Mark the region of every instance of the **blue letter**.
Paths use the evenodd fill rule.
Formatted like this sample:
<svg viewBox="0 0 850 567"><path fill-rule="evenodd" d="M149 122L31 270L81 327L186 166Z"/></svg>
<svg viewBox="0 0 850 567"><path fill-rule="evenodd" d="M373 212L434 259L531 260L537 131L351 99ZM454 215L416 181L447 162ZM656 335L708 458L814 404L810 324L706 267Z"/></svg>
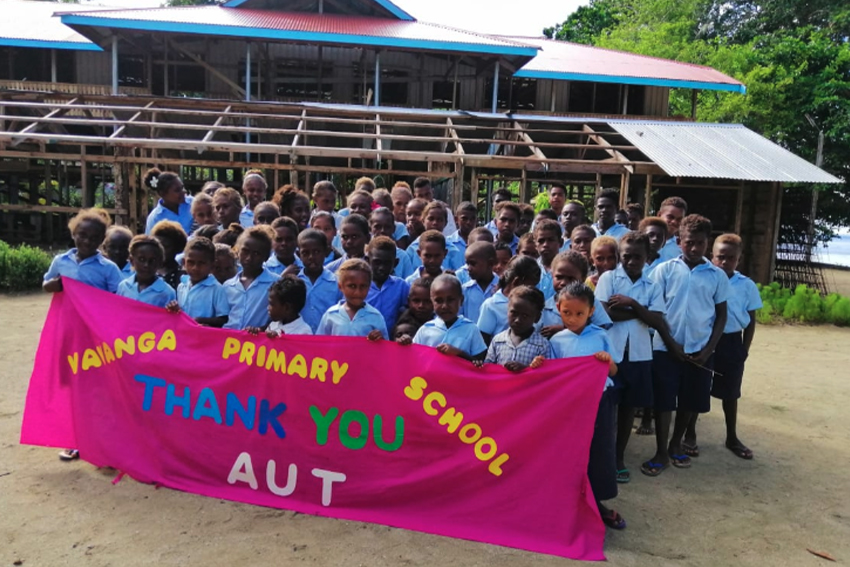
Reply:
<svg viewBox="0 0 850 567"><path fill-rule="evenodd" d="M156 387L161 387L166 385L166 381L164 379L152 377L144 375L137 375L133 378L138 382L145 384L145 390L142 407L144 411L149 411L151 407L153 394Z"/></svg>
<svg viewBox="0 0 850 567"><path fill-rule="evenodd" d="M248 399L247 407L243 407L237 396L232 392L227 395L225 422L227 426L233 426L237 414L248 431L252 430L254 426L256 407L256 397L251 395Z"/></svg>
<svg viewBox="0 0 850 567"><path fill-rule="evenodd" d="M258 432L262 435L266 434L269 424L273 428L278 437L282 439L286 436L285 431L277 419L286 409L286 405L282 403L277 404L273 409L269 408L270 404L268 400L262 399L260 407Z"/></svg>
<svg viewBox="0 0 850 567"><path fill-rule="evenodd" d="M172 415L175 407L180 407L183 409L182 413L184 418L188 419L190 416L190 391L188 387L184 387L184 391L183 396L178 397L175 392L175 388L174 384L168 384L166 393L165 410L166 415Z"/></svg>
<svg viewBox="0 0 850 567"><path fill-rule="evenodd" d="M219 426L222 422L220 411L214 392L209 388L203 388L200 393L197 401L193 415L193 420L198 420L202 417L208 417L213 419Z"/></svg>

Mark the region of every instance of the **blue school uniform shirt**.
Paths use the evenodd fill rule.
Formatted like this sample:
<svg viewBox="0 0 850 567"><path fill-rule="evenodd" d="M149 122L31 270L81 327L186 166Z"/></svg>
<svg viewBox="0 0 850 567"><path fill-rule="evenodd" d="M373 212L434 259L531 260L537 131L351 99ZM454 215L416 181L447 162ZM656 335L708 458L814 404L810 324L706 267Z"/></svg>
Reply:
<svg viewBox="0 0 850 567"><path fill-rule="evenodd" d="M604 303L609 301L612 296L618 294L633 298L641 305L651 311L663 313L666 311L660 287L643 275L634 283L620 264L616 269L605 273L600 276L596 289L595 294L597 300ZM608 332L613 348L613 356L616 363L622 362L626 348L628 348L630 362L652 361L652 340L649 327L639 319L632 320L615 322Z"/></svg>
<svg viewBox="0 0 850 567"><path fill-rule="evenodd" d="M393 234L392 239L397 242L401 239L405 237L409 237L409 233L404 223L399 222L395 221L395 229Z"/></svg>
<svg viewBox="0 0 850 567"><path fill-rule="evenodd" d="M541 318L535 326L538 331L544 327L558 325L564 325L557 308L557 304L556 297L554 296L546 300ZM594 311L589 320L590 324L595 325L604 329L610 329L613 323L599 300L595 297L594 302Z"/></svg>
<svg viewBox="0 0 850 567"><path fill-rule="evenodd" d="M512 240L509 244L512 254L515 255L517 254L517 250L520 238L514 234ZM496 231L495 226L491 230L494 236L494 245L499 242L499 233L497 229Z"/></svg>
<svg viewBox="0 0 850 567"><path fill-rule="evenodd" d="M366 337L372 330L379 330L384 339L388 339L387 327L383 316L379 311L367 303L355 313L354 319L350 318L345 309L343 300L338 304L330 307L322 317L315 333L317 335L361 337Z"/></svg>
<svg viewBox="0 0 850 567"><path fill-rule="evenodd" d="M394 270L393 275L399 278L406 279L414 270L413 266L410 263L410 259L406 251L400 248L396 248L396 258L398 261Z"/></svg>
<svg viewBox="0 0 850 567"><path fill-rule="evenodd" d="M280 278L265 268L246 289L240 281L240 273L223 284L229 306L229 318L223 328L234 329L244 329L248 327L263 327L269 322L268 307L268 291L271 285Z"/></svg>
<svg viewBox="0 0 850 567"><path fill-rule="evenodd" d="M686 353L696 353L706 346L710 338L715 318L715 306L727 301L729 294L729 279L723 271L713 265L706 259L692 271L681 256L662 264L653 272L652 279L660 287L666 308L666 317L673 339L683 347ZM666 347L658 332L652 341L654 350L665 351Z"/></svg>
<svg viewBox="0 0 850 567"><path fill-rule="evenodd" d="M300 314L303 319L315 333L323 315L329 308L343 299L342 293L339 289L335 274L325 268L313 283L302 268L297 276L307 285L307 296L306 303Z"/></svg>
<svg viewBox="0 0 850 567"><path fill-rule="evenodd" d="M447 328L445 321L437 317L420 327L413 339L413 343L432 347L436 347L443 343L456 347L470 356L475 356L487 350L486 345L477 326L471 321L460 315L452 326Z"/></svg>
<svg viewBox="0 0 850 567"><path fill-rule="evenodd" d="M610 236L614 238L618 241L624 235L629 232L629 228L624 225L615 222L612 226L609 227L606 231L602 231L598 223L594 223L592 226L593 230L595 231L597 236Z"/></svg>
<svg viewBox="0 0 850 567"><path fill-rule="evenodd" d="M555 292L553 282L553 277L550 270L547 270L544 266L542 260L538 259L538 264L541 271L541 278L537 286L537 288L544 294L544 299L548 299L555 296Z"/></svg>
<svg viewBox="0 0 850 567"><path fill-rule="evenodd" d="M494 274L492 274L492 279L483 290L476 280L470 280L462 284L463 300L461 307L460 314L472 321L478 321L483 303L495 294L498 288L499 278Z"/></svg>
<svg viewBox="0 0 850 567"><path fill-rule="evenodd" d="M612 345L607 333L604 329L590 323L578 334L566 329L554 335L550 340L554 358L558 359L590 356L603 351L609 353L613 359ZM610 377L606 379L605 390L614 384Z"/></svg>
<svg viewBox="0 0 850 567"><path fill-rule="evenodd" d="M469 274L468 266L465 264L455 271L455 275L462 284L463 284L471 280L471 276Z"/></svg>
<svg viewBox="0 0 850 567"><path fill-rule="evenodd" d="M751 321L748 311L754 311L764 307L758 290L754 282L749 278L735 271L729 281L730 286L727 304L727 311L728 315L724 333L737 333L748 327Z"/></svg>
<svg viewBox="0 0 850 567"><path fill-rule="evenodd" d="M561 248L560 247L560 252L562 253L567 251L570 250L571 243L571 239L569 238L564 238L564 242Z"/></svg>
<svg viewBox="0 0 850 567"><path fill-rule="evenodd" d="M463 240L458 230L451 234L450 236L446 237L446 242L456 247L461 253L465 255L466 250L468 246L467 242Z"/></svg>
<svg viewBox="0 0 850 567"><path fill-rule="evenodd" d="M59 276L70 278L99 289L113 293L117 291L120 282L124 279L118 267L111 261L104 257L100 251L90 257L78 262L76 257L77 249L73 248L65 253L55 256L43 278L45 282Z"/></svg>
<svg viewBox="0 0 850 567"><path fill-rule="evenodd" d="M140 291L136 278L136 274L120 282L117 292L117 295L145 303L156 307L160 307L164 308L168 303L176 299L176 293L174 289L164 281L161 277L157 276L153 283L144 289Z"/></svg>
<svg viewBox="0 0 850 567"><path fill-rule="evenodd" d="M678 237L673 237L668 239L659 251L659 257L653 264L653 269L662 263L679 257L682 253L678 241Z"/></svg>
<svg viewBox="0 0 850 567"><path fill-rule="evenodd" d="M481 332L493 336L507 329L508 327L507 315L508 307L508 297L503 294L502 290L498 290L489 298L485 300L481 306L477 324Z"/></svg>
<svg viewBox="0 0 850 567"><path fill-rule="evenodd" d="M652 275L656 268L662 264L666 260L663 260L660 256L651 263L647 262L644 266L643 271L643 276L649 279L652 279Z"/></svg>
<svg viewBox="0 0 850 567"><path fill-rule="evenodd" d="M230 312L230 306L225 289L211 273L207 278L195 284L191 283L189 276L184 276L177 289L177 300L181 310L194 319L228 316Z"/></svg>
<svg viewBox="0 0 850 567"><path fill-rule="evenodd" d="M245 205L241 211L239 217L239 221L242 227L247 228L251 228L254 224L254 212L250 209L248 205Z"/></svg>
<svg viewBox="0 0 850 567"><path fill-rule="evenodd" d="M280 276L288 266L281 263L277 256L272 253L271 258L264 263L264 268L276 275ZM299 257L296 255L291 265L293 264L298 267L299 270L303 268L303 264Z"/></svg>
<svg viewBox="0 0 850 567"><path fill-rule="evenodd" d="M128 261L123 268L120 268L121 275L124 280L134 275L135 273L132 267L131 262Z"/></svg>
<svg viewBox="0 0 850 567"><path fill-rule="evenodd" d="M420 266L413 271L405 280L408 284L412 286L415 281L420 278L426 278L435 279L427 275L424 271L424 267Z"/></svg>
<svg viewBox="0 0 850 567"><path fill-rule="evenodd" d="M394 327L398 317L402 311L406 308L410 287L408 283L402 279L391 275L380 288L373 279L371 283L369 292L366 300L368 304L378 310L384 318L387 328L391 329Z"/></svg>
<svg viewBox="0 0 850 567"><path fill-rule="evenodd" d="M465 264L464 254L457 248L453 245L447 242L446 246L447 250L446 256L442 264L443 269L448 270L456 270ZM415 269L423 265L418 253L420 242L420 238L418 238L408 246L407 251L411 267Z"/></svg>
<svg viewBox="0 0 850 567"><path fill-rule="evenodd" d="M148 215L146 225L145 234L150 234L154 226L159 222L165 220L178 222L187 234L191 234L191 231L194 220L191 213L191 205L193 201L193 197L186 195L183 202L179 205L177 214L166 208L162 204L161 198L157 205Z"/></svg>

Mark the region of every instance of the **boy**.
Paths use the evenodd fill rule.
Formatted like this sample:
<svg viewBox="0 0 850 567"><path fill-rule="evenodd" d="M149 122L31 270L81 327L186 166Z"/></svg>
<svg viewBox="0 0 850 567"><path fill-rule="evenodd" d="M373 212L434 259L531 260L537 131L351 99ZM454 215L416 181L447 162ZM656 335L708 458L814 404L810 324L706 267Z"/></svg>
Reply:
<svg viewBox="0 0 850 567"><path fill-rule="evenodd" d="M435 199L433 190L430 179L423 177L419 177L414 180L413 192L415 197L429 203ZM449 236L458 230L454 217L450 211L447 211L447 223L443 230L444 236ZM414 238L411 234L411 242Z"/></svg>
<svg viewBox="0 0 850 567"><path fill-rule="evenodd" d="M467 247L477 242L484 242L492 244L494 243L494 238L491 232L485 227L477 227L471 231L467 239ZM455 271L456 277L460 280L462 284L470 280L468 268L465 264Z"/></svg>
<svg viewBox="0 0 850 567"><path fill-rule="evenodd" d="M500 201L496 208L496 216L493 222L494 228L491 229L497 242L503 242L509 246L512 254L516 256L519 238L515 233L520 217L521 211L518 205L510 201Z"/></svg>
<svg viewBox="0 0 850 567"><path fill-rule="evenodd" d="M592 226L597 236L606 235L618 239L625 234L629 230L624 226L616 222L615 217L618 209L619 197L619 193L614 190L604 190L596 197L595 206L597 221Z"/></svg>
<svg viewBox="0 0 850 567"><path fill-rule="evenodd" d="M585 224L586 220L586 210L583 203L577 200L573 200L566 203L560 212L563 228L564 242L561 249L561 253L570 249L571 241L570 242L571 235L574 229Z"/></svg>
<svg viewBox="0 0 850 567"><path fill-rule="evenodd" d="M688 213L688 206L685 200L680 197L674 196L665 199L662 203L657 216L663 219L667 225L667 239L663 248L661 249L659 263L667 261L678 257L681 253L678 238L680 224L682 220Z"/></svg>
<svg viewBox="0 0 850 567"><path fill-rule="evenodd" d="M733 234L723 234L716 239L713 246L712 263L724 272L729 279L730 289L727 311L728 315L724 331L715 350L715 374L712 387L711 396L721 400L726 422L726 447L740 458L748 460L753 459L753 452L741 442L737 435L737 401L741 395L741 385L745 364L755 332L756 323L755 312L763 306L759 292L754 282L736 270L742 251L742 242L740 236ZM692 439L694 456L698 455L695 430L685 434L687 439Z"/></svg>
<svg viewBox="0 0 850 567"><path fill-rule="evenodd" d="M552 279L551 266L553 260L561 248L563 242L561 233L561 229L557 222L553 220L545 219L537 223L534 232L534 237L535 243L539 256L538 262L541 268L541 279L538 287L544 295L544 299L547 300L555 296L555 292Z"/></svg>
<svg viewBox="0 0 850 567"><path fill-rule="evenodd" d="M555 213L562 211L565 205L567 194L565 185L558 182L552 184L548 192L549 200L549 206Z"/></svg>
<svg viewBox="0 0 850 567"><path fill-rule="evenodd" d="M342 246L344 253L342 257L327 265L327 269L335 273L337 272L343 263L349 259L363 259L365 255L365 247L369 240L370 236L370 231L369 224L366 217L358 213L352 212L343 219L340 229L340 237Z"/></svg>
<svg viewBox="0 0 850 567"><path fill-rule="evenodd" d="M407 224L406 211L407 205L414 197L409 185L405 182L401 181L396 183L392 189L391 196L393 203L393 212L396 223Z"/></svg>
<svg viewBox="0 0 850 567"><path fill-rule="evenodd" d="M176 300L176 291L156 274L163 263L165 255L163 247L158 240L151 236L145 235L136 235L130 243L130 261L132 262L135 274L119 283L117 291L117 295L145 303L153 306L165 308L171 301Z"/></svg>
<svg viewBox="0 0 850 567"><path fill-rule="evenodd" d="M496 216L499 209L499 204L512 201L514 197L510 190L503 187L493 192L493 218L488 222L486 226L494 236L499 232L496 229Z"/></svg>
<svg viewBox="0 0 850 567"><path fill-rule="evenodd" d="M408 255L397 242L394 237L396 225L393 214L388 208L381 207L373 211L369 219L370 232L373 240L378 237L383 236L389 237L394 241L396 258L394 263L395 267L393 273L396 277L404 279L412 273L413 269L410 263L410 259Z"/></svg>
<svg viewBox="0 0 850 567"><path fill-rule="evenodd" d="M498 288L499 278L492 272L496 259L495 247L491 243L478 242L472 244L467 248L465 257L469 280L462 284L464 301L461 310L461 314L472 321L478 321L481 306L486 299L494 295Z"/></svg>
<svg viewBox="0 0 850 567"><path fill-rule="evenodd" d="M474 204L468 201L460 204L456 210L456 217L458 226L458 230L447 237L447 243L452 244L462 252L460 253L465 253L468 243L468 238L471 231L476 228L478 220L478 211Z"/></svg>
<svg viewBox="0 0 850 567"><path fill-rule="evenodd" d="M366 300L371 284L371 270L367 262L357 258L347 260L341 265L337 273L338 287L345 300L328 308L323 316L316 331L315 335L360 337L367 337L371 342L389 338L388 332L384 318L379 311L369 304Z"/></svg>
<svg viewBox="0 0 850 567"><path fill-rule="evenodd" d="M197 237L188 243L184 251L184 268L187 274L180 283L177 290L177 307L191 317L200 325L220 328L227 322L229 311L229 305L225 291L223 287L212 274L216 258L216 247L209 239L202 237ZM170 304L169 308L174 311L174 305Z"/></svg>
<svg viewBox="0 0 850 567"><path fill-rule="evenodd" d="M278 217L271 222L271 227L275 232L272 248L272 256L264 264L266 269L279 276L289 267L296 273L304 266L297 255L297 237L299 230L297 223L289 217ZM255 208L254 215L254 220L262 217L262 203Z"/></svg>
<svg viewBox="0 0 850 567"><path fill-rule="evenodd" d="M416 241L425 230L422 220L423 213L428 203L422 199L414 199L408 202L406 209L406 226L411 242Z"/></svg>
<svg viewBox="0 0 850 567"><path fill-rule="evenodd" d="M527 286L519 286L511 291L509 296L508 317L509 329L496 335L488 348L485 363L502 364L507 370L518 372L528 368L538 368L546 358L551 358L551 345L535 328L535 324L539 321L545 301L541 290Z"/></svg>
<svg viewBox="0 0 850 567"><path fill-rule="evenodd" d="M434 200L429 203L425 208L423 212L423 224L425 231L435 230L444 234L444 229L446 225L446 221L450 213L446 204L440 201ZM463 265L463 254L458 248L446 242L446 255L443 266L447 270L455 270L459 268ZM413 268L417 268L421 265L421 261L419 257L419 239L417 239L408 246L407 253L410 259L410 263Z"/></svg>
<svg viewBox="0 0 850 567"><path fill-rule="evenodd" d="M229 317L223 328L243 330L249 327L264 327L268 322L268 290L279 277L264 267L264 262L270 257L275 233L268 225L252 226L241 234L237 242L237 252L242 270L233 278L223 284L229 305Z"/></svg>
<svg viewBox="0 0 850 567"><path fill-rule="evenodd" d="M660 252L667 242L668 226L666 222L659 217L647 217L640 222L638 231L646 235L649 241L650 251L644 271L647 277L651 277L651 273L664 261L660 257Z"/></svg>
<svg viewBox="0 0 850 567"><path fill-rule="evenodd" d="M301 259L304 266L298 274L298 278L305 282L307 289L307 300L305 306L301 312L302 317L315 333L321 319L327 309L336 304L343 298L338 286L336 276L323 266L324 259L328 254L330 247L325 234L315 229L308 229L301 232L298 237L298 243Z"/></svg>
<svg viewBox="0 0 850 567"><path fill-rule="evenodd" d="M627 216L627 222L626 224L629 230L635 231L639 230L639 226L645 215L643 206L639 203L629 203L626 208Z"/></svg>
<svg viewBox="0 0 850 567"><path fill-rule="evenodd" d="M697 414L709 412L714 350L723 332L727 319L728 277L704 258L712 229L710 220L698 215L690 215L683 219L679 227L681 256L658 266L651 279L661 288L671 337L666 344L664 333L656 333L653 342L653 387L656 418L656 454L641 466L641 471L648 476L659 476L671 463L678 468L690 468L691 459L683 450L682 442L686 429ZM667 442L673 410L678 410L672 436Z"/></svg>
<svg viewBox="0 0 850 567"><path fill-rule="evenodd" d="M132 232L124 226L110 226L107 230L105 239L101 248L104 256L116 264L120 271L123 279L133 276L132 264L129 261L129 246L133 236Z"/></svg>
<svg viewBox="0 0 850 567"><path fill-rule="evenodd" d="M613 321L613 327L608 331L613 349L613 359L619 369L620 398L618 415L617 446L617 481L623 483L630 482L630 473L624 463L624 453L630 436L636 408L652 407L652 340L650 328L667 332L663 319L664 305L660 288L642 274L649 249L649 243L646 235L636 232L629 232L621 238L619 245L620 265L613 270L604 272L598 280L596 296Z"/></svg>
<svg viewBox="0 0 850 567"><path fill-rule="evenodd" d="M445 274L437 277L431 285L431 299L434 306L436 317L421 327L411 341L409 336L399 339L399 344L406 345L411 343L434 347L442 354L460 357L470 361L479 361L483 359L487 348L476 325L458 313L463 300L461 285L454 275Z"/></svg>
<svg viewBox="0 0 850 567"><path fill-rule="evenodd" d="M435 278L444 272L443 265L447 252L445 238L442 233L436 230L428 230L421 235L417 242L412 243L408 251L412 250L415 243L416 245L416 251L419 265L406 280L410 285L417 279L424 277Z"/></svg>
<svg viewBox="0 0 850 567"><path fill-rule="evenodd" d="M395 325L399 315L406 307L410 286L404 279L391 275L398 260L396 255L397 248L392 238L385 236L375 236L368 246L367 255L372 273L372 279L369 291L366 299L367 303L377 309L384 317L387 329L392 329Z"/></svg>
<svg viewBox="0 0 850 567"><path fill-rule="evenodd" d="M534 208L529 203L519 203L520 211L520 216L515 233L515 234L521 238L525 235L528 234L532 227L535 216Z"/></svg>

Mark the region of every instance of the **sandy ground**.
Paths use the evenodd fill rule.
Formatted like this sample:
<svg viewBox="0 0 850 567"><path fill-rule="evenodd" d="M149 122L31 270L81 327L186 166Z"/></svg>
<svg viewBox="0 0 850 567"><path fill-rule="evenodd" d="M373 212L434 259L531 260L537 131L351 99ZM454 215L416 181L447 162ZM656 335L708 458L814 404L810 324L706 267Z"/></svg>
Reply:
<svg viewBox="0 0 850 567"><path fill-rule="evenodd" d="M688 471L670 469L657 479L644 478L637 470L639 463L652 454L651 438L634 436L627 459L635 474L633 482L625 486L615 504L629 522L627 531L609 534L605 550L613 565L772 565L815 566L829 563L808 553L806 548L827 552L844 564L850 563L850 411L850 385L846 375L850 329L786 327L759 328L749 363L741 409L741 437L757 452L755 461L740 461L722 446L722 414L718 408L700 421L702 455ZM42 294L9 298L0 295L0 506L0 566L113 565L284 565L308 563L318 565L442 565L465 566L566 565L568 560L386 527L308 516L223 501L142 485L128 479L112 486L112 474L80 462L60 463L55 450L18 445L24 398L38 336L49 301Z"/></svg>
<svg viewBox="0 0 850 567"><path fill-rule="evenodd" d="M850 297L850 270L846 270L824 269L824 277L827 285L830 292L838 293L844 296Z"/></svg>

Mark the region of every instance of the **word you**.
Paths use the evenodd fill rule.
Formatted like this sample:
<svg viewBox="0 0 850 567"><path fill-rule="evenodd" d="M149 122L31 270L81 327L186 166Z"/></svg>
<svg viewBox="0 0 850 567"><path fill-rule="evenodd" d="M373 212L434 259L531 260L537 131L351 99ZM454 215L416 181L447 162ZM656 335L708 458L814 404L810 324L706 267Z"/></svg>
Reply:
<svg viewBox="0 0 850 567"><path fill-rule="evenodd" d="M346 410L339 419L338 433L341 444L348 449L357 450L364 448L369 440L370 422L368 417L365 413L355 410ZM396 416L394 438L393 442L389 443L385 442L383 436L383 419L381 415L374 415L372 422L372 427L374 442L380 449L389 452L394 452L401 447L404 437L404 420L402 416ZM316 438L317 445L327 445L330 427L339 414L339 408L332 407L324 414L315 406L310 406L309 411L317 429ZM354 423L358 425L359 433L355 436L351 434L351 427Z"/></svg>
<svg viewBox="0 0 850 567"><path fill-rule="evenodd" d="M230 337L225 340L222 352L222 359L227 360L238 354L238 363L257 367L291 376L298 376L302 378L318 379L322 383L326 382L329 370L332 384L338 384L348 371L349 367L348 363L340 363L335 360L329 361L321 357L313 357L308 367L307 361L303 355L297 354L288 359L285 351L272 348L268 348L264 345L257 346L253 341L241 341L235 338Z"/></svg>

